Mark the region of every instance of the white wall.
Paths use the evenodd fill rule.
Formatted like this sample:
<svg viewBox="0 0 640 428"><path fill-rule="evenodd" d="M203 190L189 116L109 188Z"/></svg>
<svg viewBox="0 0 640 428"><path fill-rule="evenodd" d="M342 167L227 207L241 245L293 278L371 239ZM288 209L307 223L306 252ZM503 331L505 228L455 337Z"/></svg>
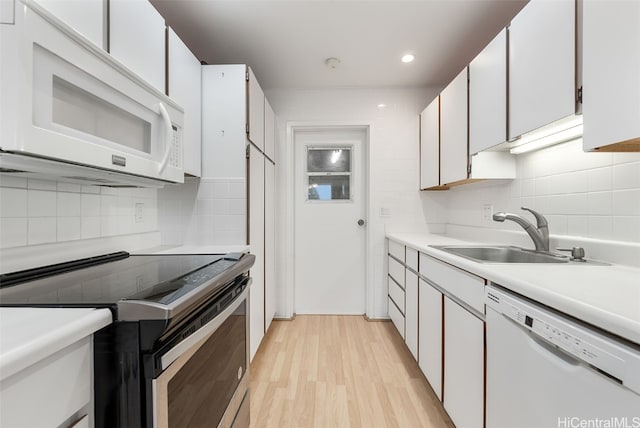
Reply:
<svg viewBox="0 0 640 428"><path fill-rule="evenodd" d="M121 250L132 251L159 245L157 201L157 189L111 188L2 176L0 182L0 272L7 272ZM141 205L142 219L136 219L136 205Z"/></svg>
<svg viewBox="0 0 640 428"><path fill-rule="evenodd" d="M288 122L313 122L320 125L330 123L371 124L369 154L370 161L369 194L370 215L368 219L371 240L369 244L371 264L368 281L373 294L367 297L373 302L370 317L387 317L385 270L385 231L420 230L442 231L445 219L442 194L421 195L418 189L419 153L419 113L434 96L437 91L424 89L337 89L333 90L281 90L267 91L266 95L277 114L278 121L277 172L277 186L279 193L277 234L278 250L277 282L284 292L279 297L278 316L291 316L287 302L292 305L293 300L289 290L292 280L292 267L288 258L292 250L289 245L287 212L291 212L292 196L287 191L287 178L293 174L293 152L287 145L286 131ZM386 104L385 108L379 108L378 104Z"/></svg>

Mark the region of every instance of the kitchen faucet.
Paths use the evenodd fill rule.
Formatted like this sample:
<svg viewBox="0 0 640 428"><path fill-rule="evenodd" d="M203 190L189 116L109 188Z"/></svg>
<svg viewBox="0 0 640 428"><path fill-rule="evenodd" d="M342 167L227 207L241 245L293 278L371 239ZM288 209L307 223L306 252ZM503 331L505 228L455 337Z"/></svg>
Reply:
<svg viewBox="0 0 640 428"><path fill-rule="evenodd" d="M513 221L520 225L531 238L534 242L536 251L549 251L549 240L548 223L545 217L541 214L531 209L525 207L521 207L522 210L528 211L533 214L536 219L537 227L533 226L530 222L521 216L514 214L503 212L498 212L493 215L493 221L503 222L507 220Z"/></svg>

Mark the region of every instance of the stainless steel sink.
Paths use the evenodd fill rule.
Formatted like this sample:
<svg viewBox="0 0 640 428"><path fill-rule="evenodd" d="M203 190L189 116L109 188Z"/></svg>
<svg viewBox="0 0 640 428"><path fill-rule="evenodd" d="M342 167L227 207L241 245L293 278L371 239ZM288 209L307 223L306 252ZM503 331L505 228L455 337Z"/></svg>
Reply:
<svg viewBox="0 0 640 428"><path fill-rule="evenodd" d="M434 246L431 247L475 261L483 263L569 263L569 257L546 252L539 252L511 246Z"/></svg>

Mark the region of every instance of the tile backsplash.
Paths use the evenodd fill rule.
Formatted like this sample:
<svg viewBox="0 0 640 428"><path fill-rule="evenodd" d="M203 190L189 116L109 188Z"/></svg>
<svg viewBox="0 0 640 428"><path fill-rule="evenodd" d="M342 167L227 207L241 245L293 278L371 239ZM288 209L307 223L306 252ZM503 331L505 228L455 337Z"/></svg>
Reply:
<svg viewBox="0 0 640 428"><path fill-rule="evenodd" d="M157 189L99 187L59 182L1 176L0 181L0 248L12 248L44 244L101 238L152 232L158 229Z"/></svg>
<svg viewBox="0 0 640 428"><path fill-rule="evenodd" d="M539 151L521 155L517 159L517 179L510 181L491 182L487 181L450 189L447 203L448 223L456 225L519 230L519 226L509 222L499 223L483 218L482 205L492 205L494 211L507 211L529 215L520 211L520 206L527 206L543 213L549 219L550 234L575 236L597 239L640 243L640 153L583 153L581 139Z"/></svg>
<svg viewBox="0 0 640 428"><path fill-rule="evenodd" d="M242 178L187 178L182 185L166 186L158 192L159 224L161 235L161 244L166 245L190 245L227 244L241 245L246 243L246 180Z"/></svg>

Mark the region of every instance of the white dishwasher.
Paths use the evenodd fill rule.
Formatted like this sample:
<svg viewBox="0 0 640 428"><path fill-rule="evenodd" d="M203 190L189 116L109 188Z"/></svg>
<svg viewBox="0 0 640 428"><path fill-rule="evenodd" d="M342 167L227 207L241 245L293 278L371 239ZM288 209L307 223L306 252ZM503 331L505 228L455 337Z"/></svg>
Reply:
<svg viewBox="0 0 640 428"><path fill-rule="evenodd" d="M605 427L640 428L640 347L620 340L545 307L495 286L486 286L486 339L487 343L486 428L544 428Z"/></svg>

